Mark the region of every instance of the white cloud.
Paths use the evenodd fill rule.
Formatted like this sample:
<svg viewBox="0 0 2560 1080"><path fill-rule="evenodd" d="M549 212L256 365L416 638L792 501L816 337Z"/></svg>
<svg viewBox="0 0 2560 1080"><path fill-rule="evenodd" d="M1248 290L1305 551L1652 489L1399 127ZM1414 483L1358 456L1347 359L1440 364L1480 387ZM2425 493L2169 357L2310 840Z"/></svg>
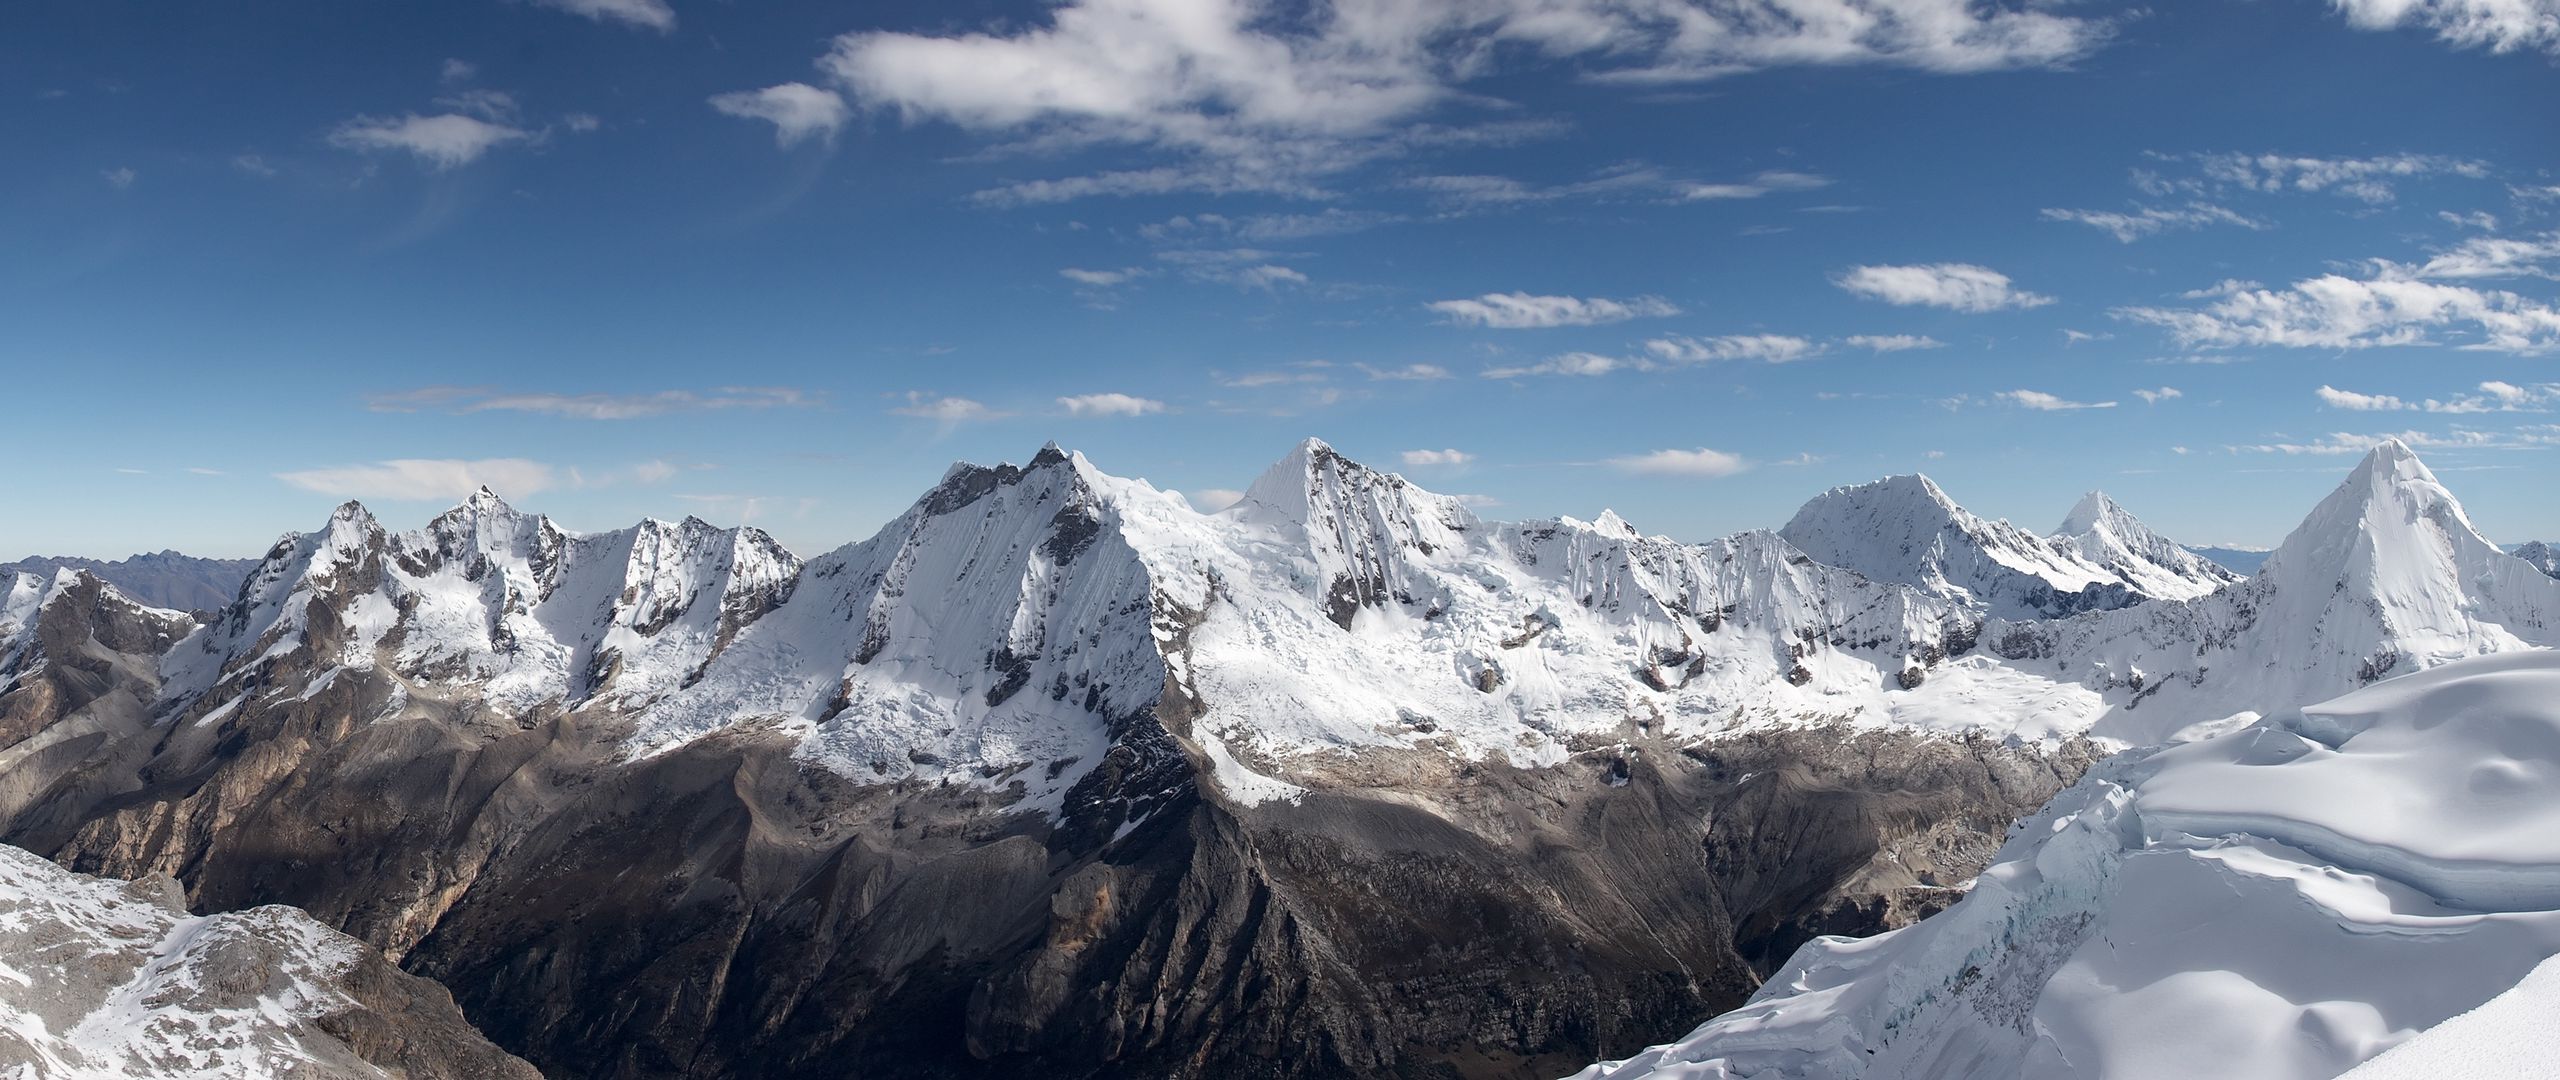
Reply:
<svg viewBox="0 0 2560 1080"><path fill-rule="evenodd" d="M2373 395L2341 390L2324 384L2315 392L2320 401L2329 407L2356 411L2377 411L2408 409L2407 403L2401 399L2391 395Z"/></svg>
<svg viewBox="0 0 2560 1080"><path fill-rule="evenodd" d="M508 393L481 387L430 386L411 390L372 394L366 398L367 408L377 412L413 412L431 408L461 413L492 411L522 412L585 420L622 420L646 418L678 412L815 406L823 403L825 395L786 387L722 387L707 391L672 390L641 394L604 394Z"/></svg>
<svg viewBox="0 0 2560 1080"><path fill-rule="evenodd" d="M1957 263L1911 265L1866 265L1854 267L1835 280L1838 285L1851 293L1903 306L1924 305L1971 313L2040 306L2054 302L2052 298L2014 288L2008 276L1980 265Z"/></svg>
<svg viewBox="0 0 2560 1080"><path fill-rule="evenodd" d="M2411 400L2388 394L2369 394L2339 389L2323 384L2314 394L2326 406L2351 411L2415 411L2443 414L2474 414L2508 412L2542 412L2560 401L2560 383L2526 387L2500 381L2488 381L2479 384L2477 393Z"/></svg>
<svg viewBox="0 0 2560 1080"><path fill-rule="evenodd" d="M2184 346L2195 348L2250 346L2346 349L2421 344L2437 331L2451 331L2466 339L2458 347L2533 356L2560 348L2560 307L2511 292L2399 279L2357 280L2330 273L2283 289L2236 288L2202 309L2116 308L2116 316L2162 327Z"/></svg>
<svg viewBox="0 0 2560 1080"><path fill-rule="evenodd" d="M1271 290L1283 285L1303 285L1308 283L1308 277L1300 271L1284 266L1273 264L1262 264L1237 270L1232 279L1241 287Z"/></svg>
<svg viewBox="0 0 2560 1080"><path fill-rule="evenodd" d="M1532 365L1499 366L1486 369L1480 373L1484 378L1506 379L1538 375L1599 376L1623 369L1651 370L1653 366L1648 361L1623 359L1587 352L1573 352L1559 355Z"/></svg>
<svg viewBox="0 0 2560 1080"><path fill-rule="evenodd" d="M536 0L540 5L602 21L616 21L639 27L665 32L672 30L676 22L675 13L664 0Z"/></svg>
<svg viewBox="0 0 2560 1080"><path fill-rule="evenodd" d="M1567 62L1614 80L1652 82L1706 79L1767 67L1877 64L1951 73L2066 65L2104 42L2114 22L2027 5L1961 0L1837 0L1664 5L1613 0L1489 3L1478 0L1365 0L1286 9L1237 0L1069 0L1022 24L943 35L863 31L838 37L820 66L867 107L893 111L910 122L943 122L1053 147L1107 144L1149 147L1176 159L1173 165L1010 186L999 198L1023 202L1142 191L1315 193L1315 180L1409 146L1516 139L1517 121L1448 130L1422 122L1434 108L1470 97L1463 84L1518 64Z"/></svg>
<svg viewBox="0 0 2560 1080"><path fill-rule="evenodd" d="M2485 211L2477 211L2465 214L2451 211L2439 211L2437 215L2439 219L2457 227L2475 229L2488 232L2495 232L2499 227L2499 219L2494 215Z"/></svg>
<svg viewBox="0 0 2560 1080"><path fill-rule="evenodd" d="M906 396L907 404L890 410L897 415L934 420L947 424L997 419L1010 414L995 411L975 400L953 396L939 396L910 391Z"/></svg>
<svg viewBox="0 0 2560 1080"><path fill-rule="evenodd" d="M2233 452L2331 456L2361 454L2386 441L2397 440L2417 450L2507 450L2560 448L2560 425L2532 425L2503 433L2459 428L2443 434L2413 431L2373 434L2331 433L2309 442L2280 442L2231 446Z"/></svg>
<svg viewBox="0 0 2560 1080"><path fill-rule="evenodd" d="M2184 396L2183 392L2174 387L2164 386L2154 389L2136 389L2132 393L2147 404L2157 404L2162 401L2178 399Z"/></svg>
<svg viewBox="0 0 2560 1080"><path fill-rule="evenodd" d="M1662 449L1645 454L1610 459L1609 464L1624 471L1647 475L1717 478L1733 475L1749 469L1749 463L1737 455L1706 448L1691 449Z"/></svg>
<svg viewBox="0 0 2560 1080"><path fill-rule="evenodd" d="M1932 337L1917 335L1897 334L1893 335L1853 335L1845 339L1848 345L1881 353L1942 348L1946 344Z"/></svg>
<svg viewBox="0 0 2560 1080"><path fill-rule="evenodd" d="M437 170L449 170L475 161L496 146L532 139L533 133L516 127L456 113L431 116L411 114L391 119L360 117L344 123L328 136L331 145L366 152L393 150L409 152Z"/></svg>
<svg viewBox="0 0 2560 1080"><path fill-rule="evenodd" d="M101 177L109 186L118 190L130 189L138 180L139 172L129 167L120 167L101 171Z"/></svg>
<svg viewBox="0 0 2560 1080"><path fill-rule="evenodd" d="M1149 273L1143 268L1126 268L1115 270L1102 270L1070 267L1059 270L1060 276L1080 285L1096 288L1108 288L1123 284Z"/></svg>
<svg viewBox="0 0 2560 1080"><path fill-rule="evenodd" d="M1486 294L1477 298L1437 301L1426 305L1455 323L1501 329L1544 328L1606 324L1642 317L1664 317L1679 314L1680 309L1664 299L1649 296L1623 300L1511 292Z"/></svg>
<svg viewBox="0 0 2560 1080"><path fill-rule="evenodd" d="M1444 467L1463 466L1475 460L1476 455L1455 449L1427 450L1405 450L1401 454L1402 463L1409 467Z"/></svg>
<svg viewBox="0 0 2560 1080"><path fill-rule="evenodd" d="M478 70L476 65L458 58L448 58L443 61L439 71L439 80L447 85L465 83L476 77Z"/></svg>
<svg viewBox="0 0 2560 1080"><path fill-rule="evenodd" d="M2447 175L2478 179L2489 175L2486 163L2440 156L2404 153L2363 158L2320 158L2273 154L2224 153L2201 155L2196 159L2207 179L2253 191L2331 192L2371 204L2389 203L2396 198L2396 181Z"/></svg>
<svg viewBox="0 0 2560 1080"><path fill-rule="evenodd" d="M1057 402L1073 417L1132 417L1164 412L1166 405L1161 401L1114 392L1058 397Z"/></svg>
<svg viewBox="0 0 2560 1080"><path fill-rule="evenodd" d="M260 154L240 154L231 159L231 164L238 170L249 175L265 178L270 178L279 174L279 170L265 160Z"/></svg>
<svg viewBox="0 0 2560 1080"><path fill-rule="evenodd" d="M1258 243L1348 234L1404 220L1400 215L1374 211L1329 207L1314 213L1271 213L1233 217L1212 213L1179 215L1164 221L1139 227L1141 237L1154 242L1194 242L1203 237L1228 237Z"/></svg>
<svg viewBox="0 0 2560 1080"><path fill-rule="evenodd" d="M1246 492L1232 489L1200 488L1183 493L1186 500L1196 509L1205 513L1214 513L1233 506L1242 501Z"/></svg>
<svg viewBox="0 0 2560 1080"><path fill-rule="evenodd" d="M2182 208L2143 207L2130 212L2046 208L2039 215L2046 220L2084 224L2104 231L2126 244L2166 230L2194 230L2217 224L2233 225L2253 230L2265 230L2270 225L2219 205L2197 202Z"/></svg>
<svg viewBox="0 0 2560 1080"><path fill-rule="evenodd" d="M797 82L788 82L756 90L727 92L710 97L709 104L716 110L729 116L766 121L775 125L777 146L788 147L813 138L829 144L850 118L850 108L837 92Z"/></svg>
<svg viewBox="0 0 2560 1080"><path fill-rule="evenodd" d="M2380 259L2370 261L2376 278L2459 280L2531 277L2560 278L2549 264L2560 260L2560 230L2527 237L2474 236L2413 266Z"/></svg>
<svg viewBox="0 0 2560 1080"><path fill-rule="evenodd" d="M1365 364L1355 364L1354 367L1372 381L1431 381L1452 378L1451 372L1441 366L1427 363L1413 363L1400 368L1382 369Z"/></svg>
<svg viewBox="0 0 2560 1080"><path fill-rule="evenodd" d="M2061 411L2114 408L2119 404L2115 401L2093 402L2080 402L2068 400L2046 392L2024 389L1999 392L1995 397L2025 408L2040 411Z"/></svg>
<svg viewBox="0 0 2560 1080"><path fill-rule="evenodd" d="M1645 348L1655 356L1674 363L1698 363L1734 360L1755 360L1775 364L1789 363L1819 354L1822 347L1807 339L1788 335L1756 334L1752 335L1731 335L1703 338L1672 336L1646 341Z"/></svg>
<svg viewBox="0 0 2560 1080"><path fill-rule="evenodd" d="M279 479L295 487L333 497L401 501L458 500L484 486L510 497L522 498L557 486L556 470L550 465L523 459L505 458L474 460L446 459L398 459L366 465L293 471L276 474Z"/></svg>
<svg viewBox="0 0 2560 1080"><path fill-rule="evenodd" d="M2460 48L2486 48L2497 54L2533 48L2560 55L2560 5L2550 0L2331 0L2352 26L2367 30L2388 30L2409 27L2433 31L2440 40Z"/></svg>
<svg viewBox="0 0 2560 1080"><path fill-rule="evenodd" d="M1750 199L1774 192L1811 190L1827 186L1831 183L1829 178L1809 173L1773 170L1760 173L1747 183L1693 184L1681 193L1681 197L1690 201Z"/></svg>

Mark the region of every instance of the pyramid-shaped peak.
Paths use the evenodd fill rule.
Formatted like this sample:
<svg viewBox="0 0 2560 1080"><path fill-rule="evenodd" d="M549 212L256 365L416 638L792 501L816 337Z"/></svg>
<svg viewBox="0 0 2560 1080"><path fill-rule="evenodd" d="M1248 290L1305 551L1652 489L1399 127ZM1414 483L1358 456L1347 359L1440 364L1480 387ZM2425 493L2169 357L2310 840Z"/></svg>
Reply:
<svg viewBox="0 0 2560 1080"><path fill-rule="evenodd" d="M1640 531L1612 509L1604 509L1592 523L1594 528L1598 531L1612 535L1633 538L1641 535Z"/></svg>
<svg viewBox="0 0 2560 1080"><path fill-rule="evenodd" d="M2395 478L2421 480L2432 483L2436 478L2409 445L2396 436L2383 440L2372 447L2360 462L2351 478L2383 476Z"/></svg>
<svg viewBox="0 0 2560 1080"><path fill-rule="evenodd" d="M2102 491L2092 490L2083 495L2072 508L2056 531L2057 535L2074 536L2086 533L2097 527L2100 522L2129 515L2120 505Z"/></svg>

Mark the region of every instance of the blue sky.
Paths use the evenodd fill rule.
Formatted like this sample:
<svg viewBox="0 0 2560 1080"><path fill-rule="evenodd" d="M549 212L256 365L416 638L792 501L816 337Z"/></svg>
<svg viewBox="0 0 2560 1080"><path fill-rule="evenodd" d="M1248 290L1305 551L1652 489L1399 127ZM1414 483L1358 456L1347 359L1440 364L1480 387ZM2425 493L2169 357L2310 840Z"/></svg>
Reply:
<svg viewBox="0 0 2560 1080"><path fill-rule="evenodd" d="M1023 460L1049 438L1212 504L1308 434L1509 518L1617 510L1647 529L1693 539L1779 524L1814 491L1891 472L1925 470L1976 511L2047 529L2091 486L2187 541L2273 544L2375 437L2409 435L2495 539L2560 537L2560 0L2202 0L2153 8L1954 0L1375 0L1283 5L1205 0L828 4L639 0L170 4L29 0L0 25L0 382L16 447L0 553L254 552L352 496L411 526L480 481L577 529L689 514L761 525L807 554L870 534L958 460Z"/></svg>

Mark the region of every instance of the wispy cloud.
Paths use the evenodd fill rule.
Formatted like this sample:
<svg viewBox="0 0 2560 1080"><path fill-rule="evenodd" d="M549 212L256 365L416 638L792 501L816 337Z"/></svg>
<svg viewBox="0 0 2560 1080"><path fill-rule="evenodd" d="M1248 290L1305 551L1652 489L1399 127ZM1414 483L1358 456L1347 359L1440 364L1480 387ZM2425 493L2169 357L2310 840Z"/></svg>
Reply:
<svg viewBox="0 0 2560 1080"><path fill-rule="evenodd" d="M366 399L367 408L376 412L409 412L437 410L465 413L492 411L521 412L584 420L625 420L652 417L677 412L812 407L824 404L824 394L787 387L723 387L705 391L671 390L645 394L574 394L505 392L483 387L430 386L409 390L370 394Z"/></svg>
<svg viewBox="0 0 2560 1080"><path fill-rule="evenodd" d="M1644 475L1713 478L1727 477L1748 470L1750 464L1739 455L1707 448L1691 449L1662 449L1643 454L1610 459L1608 464L1623 471Z"/></svg>
<svg viewBox="0 0 2560 1080"><path fill-rule="evenodd" d="M1902 306L1929 306L1970 313L2037 307L2054 302L2052 298L2016 288L2008 276L1977 264L1937 263L1912 265L1864 265L1851 268L1834 279L1837 285L1853 294Z"/></svg>
<svg viewBox="0 0 2560 1080"><path fill-rule="evenodd" d="M397 459L369 464L293 471L276 474L278 479L294 487L337 498L416 501L460 499L485 486L510 497L525 497L557 486L559 474L554 466L521 458L471 459Z"/></svg>
<svg viewBox="0 0 2560 1080"><path fill-rule="evenodd" d="M905 396L906 404L892 409L893 414L937 421L946 425L1003 418L1011 414L994 410L975 400L954 396L931 395L920 392L910 392Z"/></svg>
<svg viewBox="0 0 2560 1080"><path fill-rule="evenodd" d="M1646 317L1665 317L1680 314L1680 309L1663 298L1647 296L1623 300L1509 292L1485 294L1476 298L1436 301L1426 307L1447 317L1452 323L1498 329L1527 329L1598 325Z"/></svg>
<svg viewBox="0 0 2560 1080"><path fill-rule="evenodd" d="M1403 465L1410 467L1448 467L1463 466L1476 460L1475 454L1455 449L1423 450L1405 450L1400 455Z"/></svg>
<svg viewBox="0 0 2560 1080"><path fill-rule="evenodd" d="M850 118L850 107L836 91L797 82L787 82L756 90L727 92L708 98L712 108L726 115L769 122L775 126L777 145L786 148L812 139L829 144Z"/></svg>
<svg viewBox="0 0 2560 1080"><path fill-rule="evenodd" d="M1781 364L1805 359L1820 353L1822 347L1807 338L1773 334L1754 334L1707 337L1668 336L1645 341L1645 349L1654 356L1668 362L1686 364L1745 360Z"/></svg>
<svg viewBox="0 0 2560 1080"><path fill-rule="evenodd" d="M2560 448L2560 425L2533 425L2503 432L2457 428L2445 433L2410 431L2368 434L2334 432L2306 442L2282 441L2229 446L2232 452L2328 456L2363 454L2386 441L2397 440L2416 449L2429 451L2490 450L2538 450Z"/></svg>
<svg viewBox="0 0 2560 1080"><path fill-rule="evenodd" d="M1943 348L1946 343L1925 335L1896 334L1892 335L1853 335L1843 340L1849 346L1868 349L1878 353L1886 353Z"/></svg>
<svg viewBox="0 0 2560 1080"><path fill-rule="evenodd" d="M2127 244L2164 231L2191 231L2218 224L2257 230L2269 228L2270 224L2215 204L2196 202L2179 208L2139 207L2129 212L2047 208L2039 214L2044 220L2077 223L2099 229Z"/></svg>
<svg viewBox="0 0 2560 1080"><path fill-rule="evenodd" d="M1058 397L1057 402L1071 417L1134 417L1164 412L1167 406L1162 401L1115 392Z"/></svg>
<svg viewBox="0 0 2560 1080"><path fill-rule="evenodd" d="M1451 372L1441 366L1427 363L1413 363L1401 367L1384 369L1361 363L1352 366L1371 381L1431 381L1452 378Z"/></svg>
<svg viewBox="0 0 2560 1080"><path fill-rule="evenodd" d="M2315 397L2326 407L2348 411L2414 411L2444 414L2472 414L2514 412L2544 412L2560 401L2560 383L2525 386L2494 380L2478 384L2477 392L2438 398L2406 399L2395 395L2363 393L2341 389L2324 384L2315 391Z"/></svg>
<svg viewBox="0 0 2560 1080"><path fill-rule="evenodd" d="M474 162L495 147L533 139L533 133L519 127L459 113L424 116L412 113L393 118L358 117L339 126L327 137L332 145L362 152L396 151L409 153L436 170L449 170Z"/></svg>
<svg viewBox="0 0 2560 1080"><path fill-rule="evenodd" d="M619 22L630 26L664 32L671 31L676 24L676 12L663 0L535 0L540 5L597 20Z"/></svg>
<svg viewBox="0 0 2560 1080"><path fill-rule="evenodd" d="M1321 194L1323 179L1367 162L1418 149L1524 138L1517 120L1450 129L1427 122L1431 111L1469 96L1462 85L1511 65L1574 63L1607 80L1653 83L1698 80L1777 66L1874 64L1950 73L2064 65L2106 41L2114 21L2035 6L1988 5L1966 0L1825 0L1820 9L1770 12L1751 5L1682 7L1670 18L1654 7L1599 0L1524 5L1418 0L1387 5L1325 5L1291 18L1274 18L1259 4L1198 5L1182 0L1069 0L1017 25L942 33L860 32L840 36L819 63L829 78L869 108L1058 149L1104 144L1150 148L1166 160L1161 166L1008 184L992 200L1022 202L1145 192L1257 192L1295 196Z"/></svg>
<svg viewBox="0 0 2560 1080"><path fill-rule="evenodd" d="M2148 404L2155 405L2163 401L2174 400L2184 397L2183 392L2175 387L2164 386L2156 388L2135 389L2133 395Z"/></svg>
<svg viewBox="0 0 2560 1080"><path fill-rule="evenodd" d="M2203 308L2124 307L2113 312L2117 317L2161 327L2184 347L2212 349L2249 346L2350 349L2421 344L2440 331L2457 334L2457 348L2538 356L2560 347L2560 307L2511 292L2404 279L2359 280L2329 273L2282 289L2234 287Z"/></svg>
<svg viewBox="0 0 2560 1080"><path fill-rule="evenodd" d="M2333 6L2343 13L2351 26L2366 30L2421 29L2433 32L2441 41L2459 48L2484 48L2496 54L2531 49L2560 55L2560 12L2547 0L2333 0Z"/></svg>
<svg viewBox="0 0 2560 1080"><path fill-rule="evenodd" d="M2016 389L1995 394L1996 398L2024 408L2039 411L2062 411L2115 408L2119 403L2114 401L2092 402L2081 402L2068 400L2047 392L2025 389Z"/></svg>

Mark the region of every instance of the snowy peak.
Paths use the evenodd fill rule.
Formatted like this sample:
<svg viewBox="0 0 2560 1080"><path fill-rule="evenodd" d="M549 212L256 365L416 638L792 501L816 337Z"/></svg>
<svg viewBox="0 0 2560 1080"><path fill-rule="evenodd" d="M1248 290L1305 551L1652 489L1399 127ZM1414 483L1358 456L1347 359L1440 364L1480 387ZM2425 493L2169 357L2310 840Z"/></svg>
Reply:
<svg viewBox="0 0 2560 1080"><path fill-rule="evenodd" d="M228 682L256 683L253 673L280 663L382 671L412 683L470 685L497 704L522 709L550 701L571 708L603 697L624 703L671 690L698 672L745 625L777 605L798 573L799 562L761 531L653 521L611 532L580 536L513 507L484 487L414 532L390 535L360 503L343 503L318 533L287 535L259 564L222 617L164 660L165 692L174 707L212 707Z"/></svg>
<svg viewBox="0 0 2560 1080"><path fill-rule="evenodd" d="M1284 544L1304 547L1331 619L1348 630L1359 610L1412 599L1423 591L1417 565L1461 546L1480 522L1458 500L1426 491L1395 474L1379 472L1342 455L1320 440L1308 439L1257 479L1241 501L1239 520L1272 531Z"/></svg>
<svg viewBox="0 0 2560 1080"><path fill-rule="evenodd" d="M2439 563L2497 549L2471 525L2458 501L2406 445L2393 438L2374 448L2281 544L2270 557L2264 574L2288 574L2307 580L2328 575L2342 567L2367 575L2393 566L2416 569L2411 560Z"/></svg>
<svg viewBox="0 0 2560 1080"><path fill-rule="evenodd" d="M2131 519L2131 515L2103 491L2093 490L2082 496L2055 531L2057 535L2074 536L2090 532L2100 527L2102 523Z"/></svg>
<svg viewBox="0 0 2560 1080"><path fill-rule="evenodd" d="M2548 576L2560 578L2560 549L2542 541L2531 541L2515 547L2511 553Z"/></svg>
<svg viewBox="0 0 2560 1080"><path fill-rule="evenodd" d="M2086 493L2066 517L2054 538L2070 545L2084 559L2113 573L2146 598L2183 599L2202 596L2241 577L2154 531L2102 491Z"/></svg>
<svg viewBox="0 0 2560 1080"><path fill-rule="evenodd" d="M1987 521L1961 508L1927 477L1913 474L1831 489L1805 504L1780 534L1817 561L1856 571L1876 580L1908 585L1970 605L1986 615L2013 618L2045 617L2124 606L2147 597L2121 574L2085 559L2072 545L2040 537L2002 521Z"/></svg>

